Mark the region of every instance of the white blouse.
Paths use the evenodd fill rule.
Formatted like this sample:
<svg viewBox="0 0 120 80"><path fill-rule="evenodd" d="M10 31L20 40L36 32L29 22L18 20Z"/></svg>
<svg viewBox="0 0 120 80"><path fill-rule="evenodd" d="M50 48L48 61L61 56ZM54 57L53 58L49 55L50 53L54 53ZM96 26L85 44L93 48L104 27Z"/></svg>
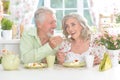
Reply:
<svg viewBox="0 0 120 80"><path fill-rule="evenodd" d="M81 54L72 52L71 49L71 43L69 41L65 40L66 41L63 41L59 49L59 51L64 53L65 54L66 54L64 63L65 62L75 62L76 60L80 62L85 62L85 56L90 54L92 50L93 51L94 50L97 55L101 58L102 58L101 52L102 53L103 53L103 49L102 51L99 45L98 49L95 45L95 49L94 46L90 46L88 50L85 52Z"/></svg>

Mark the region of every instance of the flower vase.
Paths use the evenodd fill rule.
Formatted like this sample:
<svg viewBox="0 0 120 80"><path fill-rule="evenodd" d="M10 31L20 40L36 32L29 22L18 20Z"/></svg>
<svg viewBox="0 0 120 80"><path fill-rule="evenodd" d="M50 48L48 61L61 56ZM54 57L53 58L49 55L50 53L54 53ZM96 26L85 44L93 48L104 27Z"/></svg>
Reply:
<svg viewBox="0 0 120 80"><path fill-rule="evenodd" d="M119 63L119 57L120 49L116 50L107 50L110 56L112 64L112 67L114 67L118 65Z"/></svg>
<svg viewBox="0 0 120 80"><path fill-rule="evenodd" d="M10 40L12 39L12 30L2 30L2 35L3 39Z"/></svg>

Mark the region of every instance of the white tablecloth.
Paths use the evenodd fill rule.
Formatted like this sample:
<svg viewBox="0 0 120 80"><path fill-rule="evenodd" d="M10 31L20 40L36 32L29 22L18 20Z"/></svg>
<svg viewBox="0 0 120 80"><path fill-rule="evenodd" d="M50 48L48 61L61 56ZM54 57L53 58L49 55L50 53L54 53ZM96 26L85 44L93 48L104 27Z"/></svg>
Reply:
<svg viewBox="0 0 120 80"><path fill-rule="evenodd" d="M84 68L66 68L59 65L55 65L54 69L50 69L46 68L42 69L26 69L22 67L19 68L19 70L11 71L4 71L1 65L0 66L0 80L120 80L119 76L120 74L120 65L119 65L116 67L115 67L103 72L99 72L98 70L98 66L96 66L90 69Z"/></svg>

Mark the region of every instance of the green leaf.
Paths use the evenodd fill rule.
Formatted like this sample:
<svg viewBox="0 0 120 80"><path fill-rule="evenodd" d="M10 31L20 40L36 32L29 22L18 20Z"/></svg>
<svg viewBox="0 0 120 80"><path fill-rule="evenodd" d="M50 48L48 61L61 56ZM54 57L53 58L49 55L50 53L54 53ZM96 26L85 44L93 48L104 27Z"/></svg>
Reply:
<svg viewBox="0 0 120 80"><path fill-rule="evenodd" d="M5 30L11 30L12 29L13 21L10 20L6 18L3 18L1 22L2 29Z"/></svg>

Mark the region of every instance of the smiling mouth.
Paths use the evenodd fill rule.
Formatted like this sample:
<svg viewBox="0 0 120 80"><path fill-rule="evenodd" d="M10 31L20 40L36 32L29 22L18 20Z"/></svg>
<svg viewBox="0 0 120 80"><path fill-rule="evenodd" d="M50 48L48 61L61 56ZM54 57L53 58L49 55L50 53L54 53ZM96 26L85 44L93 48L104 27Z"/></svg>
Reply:
<svg viewBox="0 0 120 80"><path fill-rule="evenodd" d="M72 33L70 35L72 36L76 33Z"/></svg>
<svg viewBox="0 0 120 80"><path fill-rule="evenodd" d="M52 29L47 33L48 37L53 37L54 33L54 30Z"/></svg>
<svg viewBox="0 0 120 80"><path fill-rule="evenodd" d="M54 29L52 29L49 31L53 34L54 33Z"/></svg>

